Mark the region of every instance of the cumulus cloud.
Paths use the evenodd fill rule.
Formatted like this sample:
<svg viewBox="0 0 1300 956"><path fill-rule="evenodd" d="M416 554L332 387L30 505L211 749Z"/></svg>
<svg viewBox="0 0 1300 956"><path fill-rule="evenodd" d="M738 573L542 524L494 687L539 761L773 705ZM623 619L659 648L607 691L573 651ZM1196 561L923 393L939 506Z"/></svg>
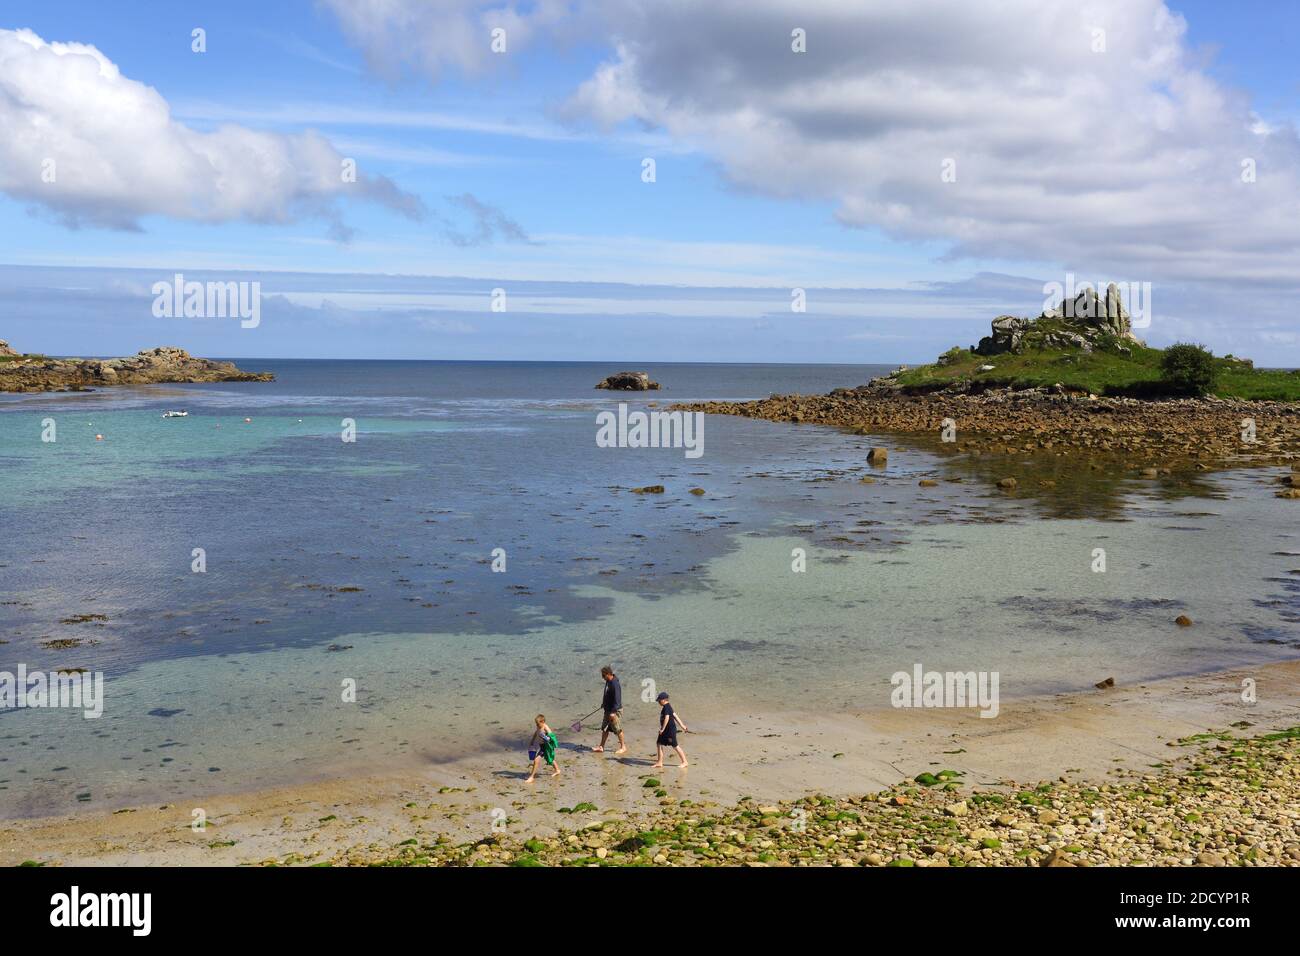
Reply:
<svg viewBox="0 0 1300 956"><path fill-rule="evenodd" d="M901 239L948 240L955 257L1030 258L1144 278L1294 281L1299 240L1300 148L1294 127L1262 122L1243 96L1220 86L1197 66L1185 43L1186 22L1157 0L1013 0L995 5L946 0L804 3L799 0L658 0L651 15L636 0L607 0L606 11L617 48L567 104L568 114L609 126L628 121L659 127L715 157L735 184L773 196L835 202L839 220L852 227L877 227ZM807 53L793 53L791 31L805 29Z"/></svg>
<svg viewBox="0 0 1300 956"><path fill-rule="evenodd" d="M503 63L508 61L493 52L491 44L493 30L503 30L507 54L523 49L539 35L571 21L577 0L534 0L526 5L480 0L320 0L321 4L335 15L346 35L362 50L371 69L394 80L406 68L435 78L449 69L471 75L485 72L494 62Z"/></svg>
<svg viewBox="0 0 1300 956"><path fill-rule="evenodd" d="M227 124L205 133L173 120L167 101L155 89L123 76L117 66L95 47L78 43L49 43L29 30L0 31L0 191L49 212L72 227L85 224L137 230L140 218L151 215L213 223L241 220L262 223L287 223L310 217L326 219L334 236L345 238L351 233L342 221L338 202L347 196L381 204L413 219L424 217L423 203L384 177L357 172L354 182L345 173L343 158L325 137L313 132L283 135Z"/></svg>

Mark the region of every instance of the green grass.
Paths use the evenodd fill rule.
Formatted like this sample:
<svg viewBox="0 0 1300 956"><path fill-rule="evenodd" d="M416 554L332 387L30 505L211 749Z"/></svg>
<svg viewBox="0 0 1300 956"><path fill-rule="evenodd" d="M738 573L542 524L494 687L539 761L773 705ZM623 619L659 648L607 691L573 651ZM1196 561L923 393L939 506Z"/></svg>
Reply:
<svg viewBox="0 0 1300 956"><path fill-rule="evenodd" d="M1156 396L1165 392L1161 387L1161 361L1163 350L1133 345L1130 356L1100 349L1089 353L1070 349L1032 349L1018 354L1008 353L986 357L958 349L950 350L948 363L918 366L900 374L896 379L908 392L927 392L964 380L988 387L1048 387L1059 383L1069 389L1110 396ZM1240 361L1227 357L1216 359L1218 378L1212 393L1220 397L1259 400L1300 401L1300 372L1252 369ZM977 371L985 364L995 366L991 371Z"/></svg>

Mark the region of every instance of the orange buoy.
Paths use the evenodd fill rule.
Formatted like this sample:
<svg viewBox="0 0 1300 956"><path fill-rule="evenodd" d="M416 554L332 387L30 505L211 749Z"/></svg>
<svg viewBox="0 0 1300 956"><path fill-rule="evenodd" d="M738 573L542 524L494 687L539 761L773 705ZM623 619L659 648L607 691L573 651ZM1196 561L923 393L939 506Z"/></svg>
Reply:
<svg viewBox="0 0 1300 956"><path fill-rule="evenodd" d="M101 434L96 434L95 439L96 437L96 441L102 441L103 439L103 435Z"/></svg>

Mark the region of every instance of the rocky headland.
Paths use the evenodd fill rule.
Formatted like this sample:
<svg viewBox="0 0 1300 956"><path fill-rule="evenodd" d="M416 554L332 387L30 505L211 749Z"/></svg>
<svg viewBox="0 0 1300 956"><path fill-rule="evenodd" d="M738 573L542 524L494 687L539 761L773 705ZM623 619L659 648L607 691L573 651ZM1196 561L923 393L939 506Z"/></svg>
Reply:
<svg viewBox="0 0 1300 956"><path fill-rule="evenodd" d="M173 383L224 382L262 382L274 380L272 373L243 371L233 364L194 357L182 349L166 346L141 351L134 356L108 359L54 358L41 355L24 355L13 350L6 342L0 341L0 392L45 392L82 391L109 386Z"/></svg>
<svg viewBox="0 0 1300 956"><path fill-rule="evenodd" d="M954 450L973 453L1079 455L1140 471L1287 464L1300 460L1300 400L1300 375L1283 371L1257 371L1249 361L1230 356L1213 359L1219 384L1217 393L1198 396L1174 395L1161 378L1161 350L1148 348L1132 331L1130 318L1114 285L1103 296L1088 290L1033 319L1002 315L992 321L991 334L965 350L956 346L925 367L898 369L858 387L836 389L825 395L778 395L750 402L704 402L675 406L686 410L839 427L863 434L893 433L928 436Z"/></svg>

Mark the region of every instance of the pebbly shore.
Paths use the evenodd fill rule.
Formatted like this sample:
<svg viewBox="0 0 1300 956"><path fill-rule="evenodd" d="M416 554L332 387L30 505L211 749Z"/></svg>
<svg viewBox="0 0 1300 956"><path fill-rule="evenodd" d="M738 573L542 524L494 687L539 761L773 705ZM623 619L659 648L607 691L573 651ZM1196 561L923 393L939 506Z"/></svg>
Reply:
<svg viewBox="0 0 1300 956"><path fill-rule="evenodd" d="M749 402L711 401L674 406L685 410L786 422L839 427L860 434L909 434L949 442L954 450L975 453L1072 455L1114 460L1136 469L1207 470L1212 468L1287 464L1300 460L1300 404L1211 398L1158 400L1108 398L1039 389L910 395L869 385L815 396L780 395Z"/></svg>
<svg viewBox="0 0 1300 956"><path fill-rule="evenodd" d="M806 796L797 800L761 805L745 798L730 807L681 800L652 813L606 819L592 803L561 809L571 822L556 832L531 836L491 835L463 844L441 835L431 843L410 839L395 846L370 845L351 848L315 865L421 866L1083 866L1300 866L1300 727L1248 738L1229 728L1168 742L1176 756L1157 769L1127 771L1113 783L1091 784L1066 779L974 786L955 770L928 771L886 790L857 797ZM658 778L649 777L644 787L659 787Z"/></svg>

